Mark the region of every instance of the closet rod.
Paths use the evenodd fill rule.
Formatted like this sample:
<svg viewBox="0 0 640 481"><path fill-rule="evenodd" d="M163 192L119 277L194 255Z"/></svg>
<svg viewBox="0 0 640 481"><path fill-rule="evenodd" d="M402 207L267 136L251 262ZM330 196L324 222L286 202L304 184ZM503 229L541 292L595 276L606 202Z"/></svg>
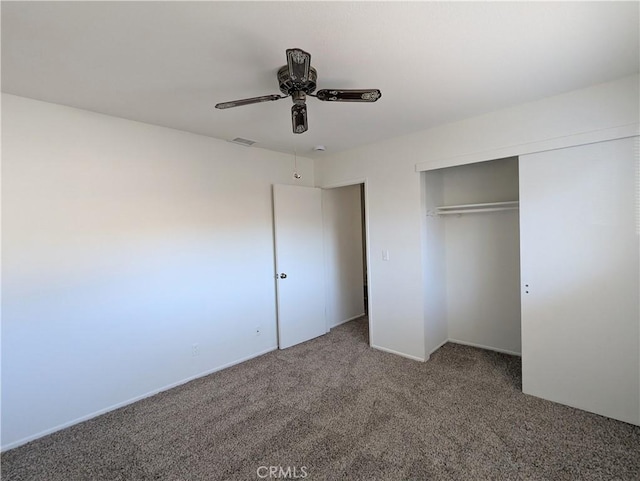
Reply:
<svg viewBox="0 0 640 481"><path fill-rule="evenodd" d="M474 209L488 207L494 208L495 207L509 207L518 206L519 202L518 200L513 201L495 202L487 203L463 204L459 205L440 206L436 208L441 211L447 210Z"/></svg>
<svg viewBox="0 0 640 481"><path fill-rule="evenodd" d="M463 214L467 213L492 212L497 211L516 210L519 208L516 206L507 206L503 207L499 207L477 208L459 209L451 210L438 210L437 215Z"/></svg>

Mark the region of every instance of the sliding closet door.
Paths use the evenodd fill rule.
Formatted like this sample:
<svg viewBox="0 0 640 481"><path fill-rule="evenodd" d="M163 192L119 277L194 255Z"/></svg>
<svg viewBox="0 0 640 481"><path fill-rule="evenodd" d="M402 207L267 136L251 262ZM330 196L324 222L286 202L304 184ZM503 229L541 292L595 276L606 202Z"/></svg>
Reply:
<svg viewBox="0 0 640 481"><path fill-rule="evenodd" d="M522 156L520 160L520 194L523 392L631 423L640 424L639 295L639 205L638 138L630 138Z"/></svg>

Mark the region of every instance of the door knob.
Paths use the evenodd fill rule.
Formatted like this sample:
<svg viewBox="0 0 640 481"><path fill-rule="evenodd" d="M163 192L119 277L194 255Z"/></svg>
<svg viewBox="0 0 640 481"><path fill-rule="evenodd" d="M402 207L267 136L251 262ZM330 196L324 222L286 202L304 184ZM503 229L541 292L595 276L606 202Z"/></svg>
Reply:
<svg viewBox="0 0 640 481"><path fill-rule="evenodd" d="M287 278L287 274L285 273L281 273L279 277L282 279L286 279Z"/></svg>

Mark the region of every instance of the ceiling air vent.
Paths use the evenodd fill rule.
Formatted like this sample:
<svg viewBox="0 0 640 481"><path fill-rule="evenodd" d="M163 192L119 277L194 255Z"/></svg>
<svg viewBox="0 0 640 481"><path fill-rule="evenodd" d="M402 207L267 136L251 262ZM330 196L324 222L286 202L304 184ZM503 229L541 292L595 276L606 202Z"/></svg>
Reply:
<svg viewBox="0 0 640 481"><path fill-rule="evenodd" d="M251 146L257 142L255 141L254 141L238 137L231 140L229 141L231 142L240 145L247 146L247 147Z"/></svg>

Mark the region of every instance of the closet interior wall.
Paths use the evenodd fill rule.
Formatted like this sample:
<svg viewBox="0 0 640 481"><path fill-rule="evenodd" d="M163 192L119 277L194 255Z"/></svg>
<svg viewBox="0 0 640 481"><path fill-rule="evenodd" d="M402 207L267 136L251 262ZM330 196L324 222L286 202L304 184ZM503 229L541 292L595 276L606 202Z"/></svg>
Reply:
<svg viewBox="0 0 640 481"><path fill-rule="evenodd" d="M521 354L521 324L520 299L519 220L517 208L443 215L439 207L518 201L518 159L515 157L423 172L423 199L427 216L426 224L425 273L427 280L426 304L425 308L427 345L428 352L432 352L446 340L516 354Z"/></svg>

